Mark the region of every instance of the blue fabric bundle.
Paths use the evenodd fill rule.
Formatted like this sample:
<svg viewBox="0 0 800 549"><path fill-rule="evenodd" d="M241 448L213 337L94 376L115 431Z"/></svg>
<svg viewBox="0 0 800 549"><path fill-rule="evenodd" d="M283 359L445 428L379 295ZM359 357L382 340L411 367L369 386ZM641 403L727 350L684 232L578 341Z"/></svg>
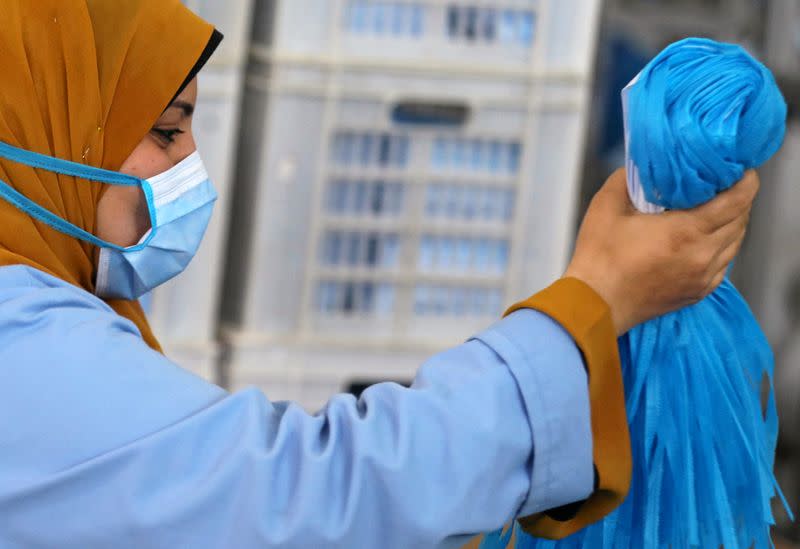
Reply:
<svg viewBox="0 0 800 549"><path fill-rule="evenodd" d="M773 357L767 341L742 296L727 279L717 291L701 303L642 325L619 340L634 463L631 491L623 506L604 520L560 542L533 539L517 527L517 549L717 549L770 548L771 499L780 492L772 472L778 427L773 384ZM760 166L780 148L785 130L786 104L769 70L737 46L689 38L667 48L647 66L625 93L631 196L641 211L694 208L740 180L746 170ZM482 549L506 547L511 535L490 534ZM762 387L769 385L769 398L762 403Z"/></svg>

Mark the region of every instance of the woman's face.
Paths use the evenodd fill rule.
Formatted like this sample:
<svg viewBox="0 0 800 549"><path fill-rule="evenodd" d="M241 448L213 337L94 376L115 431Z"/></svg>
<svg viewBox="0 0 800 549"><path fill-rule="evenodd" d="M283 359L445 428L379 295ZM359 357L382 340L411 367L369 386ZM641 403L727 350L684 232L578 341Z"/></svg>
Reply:
<svg viewBox="0 0 800 549"><path fill-rule="evenodd" d="M174 100L120 168L120 172L144 179L150 178L169 170L197 150L192 133L192 119L197 97L197 82L196 77ZM146 201L141 190L133 187L111 186L105 191L98 204L97 215L97 236L105 241L125 247L137 244L150 228L150 221Z"/></svg>

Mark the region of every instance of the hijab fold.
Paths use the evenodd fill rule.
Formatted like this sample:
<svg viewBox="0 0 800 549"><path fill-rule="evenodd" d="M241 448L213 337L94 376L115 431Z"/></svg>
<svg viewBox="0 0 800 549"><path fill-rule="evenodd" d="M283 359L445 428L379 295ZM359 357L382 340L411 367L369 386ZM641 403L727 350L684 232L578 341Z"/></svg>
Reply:
<svg viewBox="0 0 800 549"><path fill-rule="evenodd" d="M215 30L176 0L4 0L0 22L0 70L4 83L0 88L0 142L54 157L117 171L159 117L204 54ZM28 265L93 293L97 250L94 246L58 232L0 199L0 266ZM90 233L96 233L96 209L104 185L0 160L0 178L35 202ZM138 302L111 300L106 302L119 314L134 322L151 348L160 349Z"/></svg>

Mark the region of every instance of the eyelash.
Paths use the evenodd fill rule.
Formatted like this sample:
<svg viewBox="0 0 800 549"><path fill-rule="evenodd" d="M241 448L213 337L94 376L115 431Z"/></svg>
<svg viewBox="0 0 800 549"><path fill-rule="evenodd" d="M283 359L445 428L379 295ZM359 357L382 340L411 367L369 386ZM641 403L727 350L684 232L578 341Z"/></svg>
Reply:
<svg viewBox="0 0 800 549"><path fill-rule="evenodd" d="M175 136L180 135L186 133L182 130L178 129L162 129L154 128L150 131L168 144L171 144L175 142Z"/></svg>

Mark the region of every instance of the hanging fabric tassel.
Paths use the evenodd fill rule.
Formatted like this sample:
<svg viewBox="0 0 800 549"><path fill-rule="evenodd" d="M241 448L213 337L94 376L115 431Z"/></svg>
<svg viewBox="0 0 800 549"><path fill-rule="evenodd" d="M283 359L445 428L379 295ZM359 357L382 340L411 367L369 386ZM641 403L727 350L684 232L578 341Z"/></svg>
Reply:
<svg viewBox="0 0 800 549"><path fill-rule="evenodd" d="M517 549L765 549L771 547L770 528L774 523L770 503L777 493L783 499L772 472L778 428L773 382L773 358L768 342L742 297L727 278L718 290L698 304L639 326L619 340L631 437L634 468L630 494L623 505L606 519L558 542L534 539L516 527ZM667 48L649 64L624 92L629 188L632 201L641 212L656 213L669 209L688 209L707 202L742 178L747 169L759 167L780 149L785 131L786 105L770 71L739 47L702 39L686 39ZM482 549L501 549L509 542L496 536L485 539ZM769 398L762 404L763 387L768 386Z"/></svg>

